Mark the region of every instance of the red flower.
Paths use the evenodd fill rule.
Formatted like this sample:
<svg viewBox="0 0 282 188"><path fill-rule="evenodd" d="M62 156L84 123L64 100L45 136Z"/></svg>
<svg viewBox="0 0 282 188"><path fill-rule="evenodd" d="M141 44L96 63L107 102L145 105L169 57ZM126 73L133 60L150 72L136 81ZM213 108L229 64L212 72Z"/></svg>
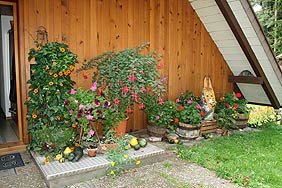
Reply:
<svg viewBox="0 0 282 188"><path fill-rule="evenodd" d="M183 106L179 106L178 109L180 111L181 111L185 108Z"/></svg>
<svg viewBox="0 0 282 188"><path fill-rule="evenodd" d="M84 79L88 79L88 76L84 74L83 77Z"/></svg>
<svg viewBox="0 0 282 188"><path fill-rule="evenodd" d="M159 98L158 104L163 105L164 103L162 98Z"/></svg>
<svg viewBox="0 0 282 188"><path fill-rule="evenodd" d="M178 117L177 119L176 117L174 120L174 123L178 123L179 121Z"/></svg>
<svg viewBox="0 0 282 188"><path fill-rule="evenodd" d="M202 110L200 113L201 118L202 116L203 118L205 114Z"/></svg>
<svg viewBox="0 0 282 188"><path fill-rule="evenodd" d="M238 107L238 105L236 104L234 104L234 108L237 109Z"/></svg>
<svg viewBox="0 0 282 188"><path fill-rule="evenodd" d="M127 86L123 86L125 87L122 87L122 93L125 94L129 91L128 87Z"/></svg>
<svg viewBox="0 0 282 188"><path fill-rule="evenodd" d="M234 95L238 98L242 97L241 96L241 93L237 93Z"/></svg>
<svg viewBox="0 0 282 188"><path fill-rule="evenodd" d="M230 107L230 104L226 103L225 105L226 107Z"/></svg>
<svg viewBox="0 0 282 188"><path fill-rule="evenodd" d="M135 75L130 75L129 78L130 81L134 82L136 79Z"/></svg>

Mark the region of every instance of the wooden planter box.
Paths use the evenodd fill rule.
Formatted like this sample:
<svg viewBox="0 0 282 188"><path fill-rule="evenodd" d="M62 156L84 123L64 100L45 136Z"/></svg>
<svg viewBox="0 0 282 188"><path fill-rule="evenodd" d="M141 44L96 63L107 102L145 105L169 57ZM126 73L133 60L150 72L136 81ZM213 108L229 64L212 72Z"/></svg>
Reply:
<svg viewBox="0 0 282 188"><path fill-rule="evenodd" d="M210 121L202 122L201 127L201 134L215 133L218 128L218 126L216 120L214 120Z"/></svg>

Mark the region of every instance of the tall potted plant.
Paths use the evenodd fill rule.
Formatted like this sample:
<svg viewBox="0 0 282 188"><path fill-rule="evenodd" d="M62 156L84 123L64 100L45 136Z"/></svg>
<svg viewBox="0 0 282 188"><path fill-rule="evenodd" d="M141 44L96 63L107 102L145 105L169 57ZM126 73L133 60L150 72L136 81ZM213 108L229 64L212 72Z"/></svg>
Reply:
<svg viewBox="0 0 282 188"><path fill-rule="evenodd" d="M97 82L99 88L107 88L108 90L107 96L109 100L113 101L117 107L117 111L122 113L123 117L120 119L126 120L126 113L132 112L131 106L135 103L140 103L140 98L141 94L145 92L149 92L159 97L165 89L158 72L158 62L161 57L154 52L148 52L149 43L145 43L141 45L133 48L128 48L119 52L106 52L101 55L91 59L80 68L79 71L86 70L94 68L93 82Z"/></svg>

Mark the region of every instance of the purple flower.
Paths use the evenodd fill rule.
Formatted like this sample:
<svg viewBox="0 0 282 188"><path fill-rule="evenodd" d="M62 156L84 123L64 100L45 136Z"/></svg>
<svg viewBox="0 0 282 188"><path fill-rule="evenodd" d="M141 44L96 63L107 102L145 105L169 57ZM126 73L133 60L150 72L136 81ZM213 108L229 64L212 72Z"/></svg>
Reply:
<svg viewBox="0 0 282 188"><path fill-rule="evenodd" d="M93 107L90 105L87 106L88 109L92 109Z"/></svg>
<svg viewBox="0 0 282 188"><path fill-rule="evenodd" d="M176 100L176 103L179 103L180 101L180 99L178 97Z"/></svg>
<svg viewBox="0 0 282 188"><path fill-rule="evenodd" d="M197 106L197 109L202 110L202 107L199 103Z"/></svg>
<svg viewBox="0 0 282 188"><path fill-rule="evenodd" d="M105 115L104 114L101 118L102 120L106 120L107 119Z"/></svg>
<svg viewBox="0 0 282 188"><path fill-rule="evenodd" d="M71 114L72 116L73 111L71 108L69 111L70 116Z"/></svg>
<svg viewBox="0 0 282 188"><path fill-rule="evenodd" d="M165 83L167 79L168 78L164 77L159 80L163 83Z"/></svg>
<svg viewBox="0 0 282 188"><path fill-rule="evenodd" d="M100 105L100 100L96 99L95 99L94 103L96 107L99 107Z"/></svg>
<svg viewBox="0 0 282 188"><path fill-rule="evenodd" d="M106 107L110 106L110 102L106 101L103 106L103 108L108 108Z"/></svg>
<svg viewBox="0 0 282 188"><path fill-rule="evenodd" d="M97 82L94 82L90 89L90 90L95 91L97 88Z"/></svg>
<svg viewBox="0 0 282 188"><path fill-rule="evenodd" d="M89 115L86 116L87 120L92 120L93 118L93 116Z"/></svg>
<svg viewBox="0 0 282 188"><path fill-rule="evenodd" d="M78 119L82 117L82 112L78 112L77 119L78 117Z"/></svg>
<svg viewBox="0 0 282 188"><path fill-rule="evenodd" d="M94 136L95 133L94 130L91 129L88 134L90 135L88 136Z"/></svg>
<svg viewBox="0 0 282 188"><path fill-rule="evenodd" d="M191 100L192 99L188 100L188 102L186 103L191 104L194 102Z"/></svg>
<svg viewBox="0 0 282 188"><path fill-rule="evenodd" d="M73 95L76 93L76 90L72 89L71 88L70 94Z"/></svg>
<svg viewBox="0 0 282 188"><path fill-rule="evenodd" d="M96 112L99 116L100 114L101 116L102 112L101 110L97 110Z"/></svg>
<svg viewBox="0 0 282 188"><path fill-rule="evenodd" d="M83 109L84 107L84 105L82 104L79 105L79 110Z"/></svg>

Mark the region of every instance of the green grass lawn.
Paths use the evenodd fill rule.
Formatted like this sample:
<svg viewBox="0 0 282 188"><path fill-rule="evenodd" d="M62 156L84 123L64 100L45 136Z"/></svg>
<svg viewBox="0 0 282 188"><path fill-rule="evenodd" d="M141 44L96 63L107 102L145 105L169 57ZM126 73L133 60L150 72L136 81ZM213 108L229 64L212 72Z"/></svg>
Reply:
<svg viewBox="0 0 282 188"><path fill-rule="evenodd" d="M257 188L269 187L270 188L282 188L282 127L280 127L265 129L259 132L255 132L238 134L227 137L214 138L207 142L204 142L191 148L185 147L186 146L179 147L178 156L183 159L194 162L198 164L214 171L221 177L229 180L242 186Z"/></svg>

